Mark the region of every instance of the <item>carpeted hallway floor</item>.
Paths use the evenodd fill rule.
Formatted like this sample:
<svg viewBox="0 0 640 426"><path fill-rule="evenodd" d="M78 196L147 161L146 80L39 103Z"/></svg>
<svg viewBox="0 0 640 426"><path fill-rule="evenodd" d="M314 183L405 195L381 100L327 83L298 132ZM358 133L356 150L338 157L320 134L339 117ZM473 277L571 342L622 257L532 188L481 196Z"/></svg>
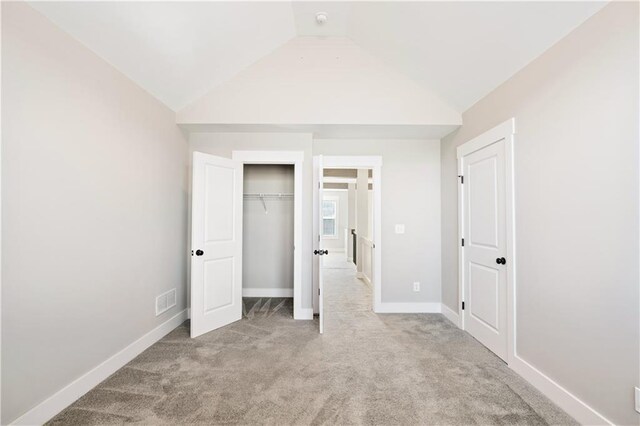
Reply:
<svg viewBox="0 0 640 426"><path fill-rule="evenodd" d="M576 423L507 367L502 361L439 314L372 314L370 288L356 277L354 269L337 261L325 270L326 334L319 336L316 321L293 321L290 299L245 299L244 319L195 339L189 339L188 322L175 330L57 416L49 423L75 425L137 423L149 424L243 424L297 425L316 424L436 425L453 424L515 424L528 425Z"/></svg>

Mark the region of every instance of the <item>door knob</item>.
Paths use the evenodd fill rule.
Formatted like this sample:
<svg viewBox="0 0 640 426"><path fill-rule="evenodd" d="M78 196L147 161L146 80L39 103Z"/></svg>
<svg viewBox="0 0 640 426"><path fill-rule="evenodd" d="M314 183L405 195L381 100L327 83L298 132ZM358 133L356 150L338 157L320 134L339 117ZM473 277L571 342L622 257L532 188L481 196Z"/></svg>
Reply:
<svg viewBox="0 0 640 426"><path fill-rule="evenodd" d="M198 249L198 251L197 249L195 253L196 255L197 256L202 256L204 253L204 251L200 249Z"/></svg>
<svg viewBox="0 0 640 426"><path fill-rule="evenodd" d="M497 264L504 264L502 265L506 264L506 259L503 257L499 258L497 258L496 261Z"/></svg>

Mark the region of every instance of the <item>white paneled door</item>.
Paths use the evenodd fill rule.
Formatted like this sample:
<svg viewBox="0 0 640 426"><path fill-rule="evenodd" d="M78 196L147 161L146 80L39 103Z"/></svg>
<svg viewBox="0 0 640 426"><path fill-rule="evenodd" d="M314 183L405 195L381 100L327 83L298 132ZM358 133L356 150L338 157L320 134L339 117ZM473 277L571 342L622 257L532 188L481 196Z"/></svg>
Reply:
<svg viewBox="0 0 640 426"><path fill-rule="evenodd" d="M324 331L324 306L323 299L324 295L323 280L323 256L329 252L324 249L322 236L323 224L322 200L323 198L323 165L322 156L313 156L314 180L314 199L313 197L314 213L313 215L314 223L313 227L314 231L314 238L315 242L314 247L314 279L317 283L318 295L319 331L322 335Z"/></svg>
<svg viewBox="0 0 640 426"><path fill-rule="evenodd" d="M191 302L191 337L195 337L241 319L242 311L242 217L243 165L239 162L194 151L193 160L192 210Z"/></svg>
<svg viewBox="0 0 640 426"><path fill-rule="evenodd" d="M508 344L507 323L507 263L513 260L507 258L506 187L505 139L500 139L482 148L469 153L461 157L462 185L463 256L464 314L464 328L479 341L501 358L506 360Z"/></svg>

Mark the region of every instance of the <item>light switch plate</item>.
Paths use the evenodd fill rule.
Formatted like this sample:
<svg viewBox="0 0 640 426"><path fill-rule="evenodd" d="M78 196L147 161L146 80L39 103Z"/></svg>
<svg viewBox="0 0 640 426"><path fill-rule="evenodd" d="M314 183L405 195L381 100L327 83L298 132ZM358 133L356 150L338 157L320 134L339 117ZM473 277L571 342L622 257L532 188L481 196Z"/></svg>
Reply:
<svg viewBox="0 0 640 426"><path fill-rule="evenodd" d="M635 410L640 413L640 389L639 387L635 387Z"/></svg>
<svg viewBox="0 0 640 426"><path fill-rule="evenodd" d="M405 232L405 225L403 224L396 224L395 227L395 233L398 234L404 234Z"/></svg>
<svg viewBox="0 0 640 426"><path fill-rule="evenodd" d="M419 292L420 290L420 282L414 282L413 285L413 291L415 292Z"/></svg>

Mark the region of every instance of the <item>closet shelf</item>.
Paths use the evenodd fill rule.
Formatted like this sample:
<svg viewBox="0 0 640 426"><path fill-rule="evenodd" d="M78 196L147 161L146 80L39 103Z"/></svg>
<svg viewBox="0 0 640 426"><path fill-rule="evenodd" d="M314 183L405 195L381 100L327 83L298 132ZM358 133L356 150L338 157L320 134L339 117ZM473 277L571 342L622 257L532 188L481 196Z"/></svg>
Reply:
<svg viewBox="0 0 640 426"><path fill-rule="evenodd" d="M266 214L268 214L268 210L264 199L276 200L277 199L289 199L293 198L294 194L290 193L245 193L244 196L245 199L259 199L261 200Z"/></svg>
<svg viewBox="0 0 640 426"><path fill-rule="evenodd" d="M291 193L245 193L243 198L291 198L295 195Z"/></svg>

